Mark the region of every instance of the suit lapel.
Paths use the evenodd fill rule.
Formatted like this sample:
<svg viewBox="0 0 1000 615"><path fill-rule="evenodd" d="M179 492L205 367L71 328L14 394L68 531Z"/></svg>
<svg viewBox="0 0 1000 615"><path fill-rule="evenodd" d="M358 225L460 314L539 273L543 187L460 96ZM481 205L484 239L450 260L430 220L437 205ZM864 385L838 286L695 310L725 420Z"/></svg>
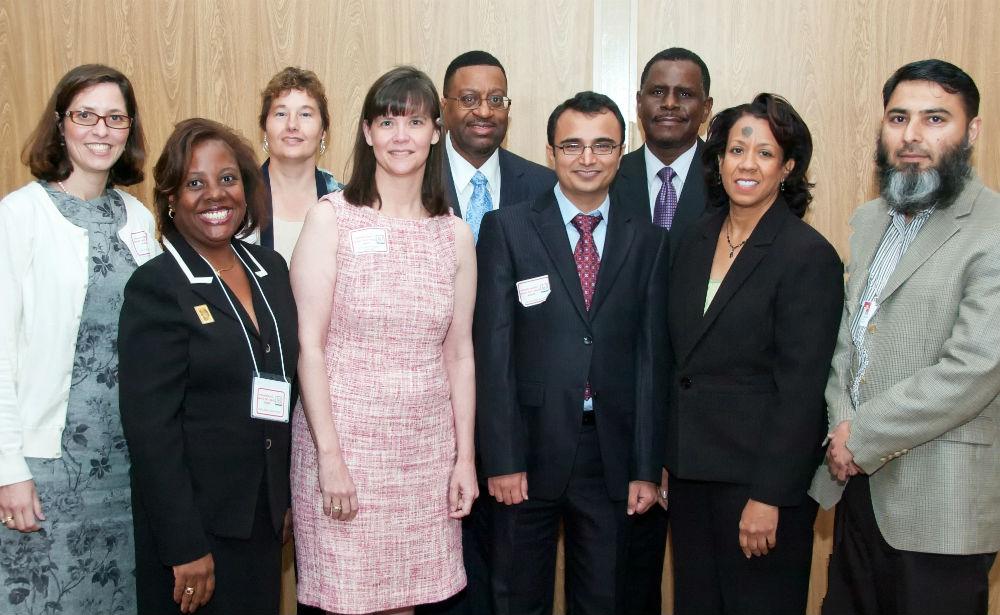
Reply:
<svg viewBox="0 0 1000 615"><path fill-rule="evenodd" d="M933 212L902 257L898 265L890 276L880 297L880 301L884 301L896 290L932 255L953 235L961 229L960 219L971 213L974 201L984 186L974 177L968 181L959 196L949 209Z"/></svg>
<svg viewBox="0 0 1000 615"><path fill-rule="evenodd" d="M176 264L190 284L191 291L210 304L218 311L235 320L237 316L222 290L220 283L216 278L209 264L177 233L171 233L163 242L167 253L172 256Z"/></svg>
<svg viewBox="0 0 1000 615"><path fill-rule="evenodd" d="M521 178L523 174L523 169L516 169L511 167L508 152L501 148L498 153L499 157L499 165L501 181L501 190L498 207L504 207L518 203L526 200L522 192L523 184Z"/></svg>
<svg viewBox="0 0 1000 615"><path fill-rule="evenodd" d="M671 239L674 246L680 239L680 235L698 219L705 208L705 201L704 172L701 158L704 144L700 138L697 143L693 159L684 180L682 192L678 201L676 212L672 224L672 230L676 229L678 233L672 233Z"/></svg>
<svg viewBox="0 0 1000 615"><path fill-rule="evenodd" d="M451 171L446 149L442 156L442 178L445 185L445 197L456 216L464 219L458 199L458 197ZM446 135L445 138L451 138Z"/></svg>
<svg viewBox="0 0 1000 615"><path fill-rule="evenodd" d="M630 250L635 232L635 227L632 220L632 212L616 203L618 199L612 194L609 210L609 219L605 237L604 247L589 315L593 319L604 300L608 295Z"/></svg>
<svg viewBox="0 0 1000 615"><path fill-rule="evenodd" d="M581 318L587 322L589 318L584 303L580 280L570 247L567 232L553 191L548 191L532 205L532 220L546 250L560 277L565 288Z"/></svg>
<svg viewBox="0 0 1000 615"><path fill-rule="evenodd" d="M644 220L651 221L651 213L649 209L648 189L646 176L645 153L645 145L623 157L616 181L620 201L624 207L619 206L619 210L628 209L636 216L643 215Z"/></svg>
<svg viewBox="0 0 1000 615"><path fill-rule="evenodd" d="M886 228L890 220L888 212L884 202L880 202L880 207L870 210L862 209L850 220L853 231L850 241L850 259L855 259L863 255L868 261L853 263L849 270L853 272L847 281L847 293L846 300L849 313L853 312L859 301L864 288L867 283L868 274L878 246L885 233Z"/></svg>

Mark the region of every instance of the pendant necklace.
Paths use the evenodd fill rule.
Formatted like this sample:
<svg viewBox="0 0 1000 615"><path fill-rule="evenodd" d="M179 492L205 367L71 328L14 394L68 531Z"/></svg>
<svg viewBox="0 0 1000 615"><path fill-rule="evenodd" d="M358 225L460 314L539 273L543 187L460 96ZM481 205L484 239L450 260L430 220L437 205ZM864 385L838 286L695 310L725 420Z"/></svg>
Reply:
<svg viewBox="0 0 1000 615"><path fill-rule="evenodd" d="M729 249L729 257L731 260L734 256L735 251L739 249L745 245L749 237L741 242L734 245L731 240L730 232L731 222L731 218L727 218L726 233L726 238Z"/></svg>

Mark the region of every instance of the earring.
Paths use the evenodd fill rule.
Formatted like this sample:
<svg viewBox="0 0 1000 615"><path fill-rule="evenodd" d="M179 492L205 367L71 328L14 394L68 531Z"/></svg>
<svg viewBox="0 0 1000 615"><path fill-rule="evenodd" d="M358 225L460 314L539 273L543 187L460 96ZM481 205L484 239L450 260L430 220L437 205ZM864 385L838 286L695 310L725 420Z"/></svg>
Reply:
<svg viewBox="0 0 1000 615"><path fill-rule="evenodd" d="M167 212L168 218L173 219L175 215L175 211L173 207L169 205Z"/></svg>
<svg viewBox="0 0 1000 615"><path fill-rule="evenodd" d="M780 191L784 191L785 180L781 180L780 185Z"/></svg>
<svg viewBox="0 0 1000 615"><path fill-rule="evenodd" d="M269 144L268 139L266 134L265 133L263 140L262 148L265 154L269 154Z"/></svg>
<svg viewBox="0 0 1000 615"><path fill-rule="evenodd" d="M319 149L319 155L321 156L325 154L327 147L325 137L322 137L320 142Z"/></svg>

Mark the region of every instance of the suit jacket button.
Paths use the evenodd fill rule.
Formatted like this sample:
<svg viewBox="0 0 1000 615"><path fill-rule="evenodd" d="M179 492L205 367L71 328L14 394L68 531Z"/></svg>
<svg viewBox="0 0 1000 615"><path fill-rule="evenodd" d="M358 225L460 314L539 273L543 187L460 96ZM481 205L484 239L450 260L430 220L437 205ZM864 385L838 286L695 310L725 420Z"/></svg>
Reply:
<svg viewBox="0 0 1000 615"><path fill-rule="evenodd" d="M266 438L265 441L265 450L269 450L270 449L272 445L272 441L270 438Z"/></svg>
<svg viewBox="0 0 1000 615"><path fill-rule="evenodd" d="M887 458L885 457L881 457L880 460L880 462L885 463L887 460Z"/></svg>
<svg viewBox="0 0 1000 615"><path fill-rule="evenodd" d="M269 354L271 352L271 348L269 344L265 344L264 350L266 354Z"/></svg>
<svg viewBox="0 0 1000 615"><path fill-rule="evenodd" d="M584 335L583 340L584 345L591 345L593 344L593 340L591 336L585 336Z"/></svg>
<svg viewBox="0 0 1000 615"><path fill-rule="evenodd" d="M876 325L874 324L869 324L867 327L867 331L870 333L875 333L877 329Z"/></svg>
<svg viewBox="0 0 1000 615"><path fill-rule="evenodd" d="M692 380L688 377L682 377L680 381L681 388L686 389L690 389L692 385Z"/></svg>

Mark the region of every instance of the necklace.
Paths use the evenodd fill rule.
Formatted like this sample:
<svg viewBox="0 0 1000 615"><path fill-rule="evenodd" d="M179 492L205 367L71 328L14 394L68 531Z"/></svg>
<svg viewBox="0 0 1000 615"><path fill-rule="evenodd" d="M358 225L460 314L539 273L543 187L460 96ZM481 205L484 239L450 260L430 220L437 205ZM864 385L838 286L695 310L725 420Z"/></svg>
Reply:
<svg viewBox="0 0 1000 615"><path fill-rule="evenodd" d="M739 243L734 245L731 240L730 231L731 223L731 219L727 217L726 234L726 238L729 249L729 257L731 260L734 256L735 251L739 249L746 244L748 238Z"/></svg>
<svg viewBox="0 0 1000 615"><path fill-rule="evenodd" d="M83 199L72 193L67 189L61 180L57 180L57 183L61 190L68 195L81 200L85 200L87 199Z"/></svg>
<svg viewBox="0 0 1000 615"><path fill-rule="evenodd" d="M235 267L236 261L235 255L231 264L227 267L221 268L217 268L213 265L212 267L216 274L220 274L231 270Z"/></svg>

